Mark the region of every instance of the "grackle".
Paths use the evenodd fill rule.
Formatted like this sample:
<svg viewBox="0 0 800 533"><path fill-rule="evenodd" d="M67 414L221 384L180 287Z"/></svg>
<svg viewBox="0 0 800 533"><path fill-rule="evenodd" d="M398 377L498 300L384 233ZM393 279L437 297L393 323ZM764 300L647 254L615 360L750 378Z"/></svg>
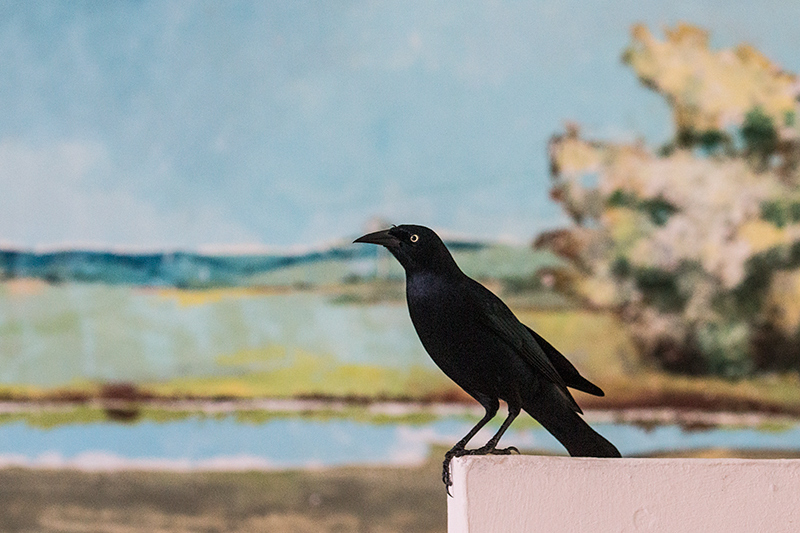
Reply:
<svg viewBox="0 0 800 533"><path fill-rule="evenodd" d="M467 434L446 453L443 465L443 480L447 488L452 484L449 467L452 458L467 455L519 453L516 448L496 448L500 439L522 408L559 440L571 456L621 457L616 447L592 429L579 415L582 411L570 393L568 387L598 396L605 395L601 389L584 378L564 356L542 337L519 321L509 308L493 293L463 273L438 235L429 228L413 225L403 225L361 236L355 242L382 245L400 262L406 272L406 297L411 320L426 351L443 372L485 408L485 415ZM479 430L497 414L500 399L508 404L508 415L495 435L482 447L467 451L466 446Z"/></svg>

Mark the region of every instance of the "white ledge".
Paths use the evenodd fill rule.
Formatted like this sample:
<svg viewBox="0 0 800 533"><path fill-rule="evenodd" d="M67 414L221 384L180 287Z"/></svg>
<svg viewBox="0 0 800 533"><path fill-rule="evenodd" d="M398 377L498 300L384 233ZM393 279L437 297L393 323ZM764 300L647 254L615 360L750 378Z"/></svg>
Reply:
<svg viewBox="0 0 800 533"><path fill-rule="evenodd" d="M602 459L514 455L510 456L466 456L452 460L453 497L448 499L448 533L581 532L723 532L727 533L782 532L800 532L800 459L759 460L739 459Z"/></svg>

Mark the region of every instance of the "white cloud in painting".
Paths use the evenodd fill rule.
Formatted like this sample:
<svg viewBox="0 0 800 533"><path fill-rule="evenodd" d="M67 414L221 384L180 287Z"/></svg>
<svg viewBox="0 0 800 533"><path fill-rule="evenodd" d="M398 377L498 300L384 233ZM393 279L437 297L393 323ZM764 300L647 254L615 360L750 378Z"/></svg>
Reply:
<svg viewBox="0 0 800 533"><path fill-rule="evenodd" d="M578 0L518 2L471 1L409 2L180 2L162 1L81 3L58 0L47 2L0 2L0 138L4 151L0 179L0 239L41 245L76 240L140 245L260 242L271 245L317 245L353 233L374 215L397 221L415 222L483 237L509 236L526 243L539 231L566 223L559 206L548 199L547 140L569 120L578 120L596 138L643 136L653 145L669 139L669 108L658 95L644 89L618 58L628 42L629 25L642 21L653 29L685 20L707 27L720 47L747 41L791 72L800 71L793 20L800 19L800 2L755 11L734 0L722 14L712 0L589 3Z"/></svg>
<svg viewBox="0 0 800 533"><path fill-rule="evenodd" d="M6 245L27 246L89 245L106 246L196 247L209 243L257 242L258 238L245 227L235 221L219 206L206 204L166 208L147 201L125 186L125 180L106 178L116 173L102 144L89 141L62 141L36 146L4 138L0 143L0 235L0 242Z"/></svg>

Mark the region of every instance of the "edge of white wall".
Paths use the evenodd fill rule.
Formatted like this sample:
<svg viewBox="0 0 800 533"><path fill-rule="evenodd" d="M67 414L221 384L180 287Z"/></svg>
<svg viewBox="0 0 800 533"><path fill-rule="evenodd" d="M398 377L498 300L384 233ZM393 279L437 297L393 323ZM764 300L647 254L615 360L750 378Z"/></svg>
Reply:
<svg viewBox="0 0 800 533"><path fill-rule="evenodd" d="M784 532L800 532L800 459L753 460L749 459L728 459L646 458L624 459L552 457L525 455L505 456L467 456L454 459L451 464L453 484L448 502L448 533L581 532L723 532L727 533Z"/></svg>

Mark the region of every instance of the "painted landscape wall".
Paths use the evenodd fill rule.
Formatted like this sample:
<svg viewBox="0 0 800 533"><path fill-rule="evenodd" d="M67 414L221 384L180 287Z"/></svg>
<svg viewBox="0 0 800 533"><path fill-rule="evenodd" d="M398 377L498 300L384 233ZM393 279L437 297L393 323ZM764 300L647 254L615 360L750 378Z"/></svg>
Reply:
<svg viewBox="0 0 800 533"><path fill-rule="evenodd" d="M7 3L0 5L0 432L1 530L260 531L443 531L446 523L440 456L481 418L481 408L441 374L424 351L407 316L402 270L389 254L373 246L351 244L355 237L397 223L419 223L437 229L464 271L487 286L607 393L602 399L575 393L588 421L626 456L797 457L800 453L800 309L797 304L800 231L800 69L796 3L626 2L593 5L571 1L518 3L482 2L309 4L293 2ZM563 448L530 417L519 417L502 441L527 453L564 454ZM499 420L474 438L478 447L498 428Z"/></svg>

